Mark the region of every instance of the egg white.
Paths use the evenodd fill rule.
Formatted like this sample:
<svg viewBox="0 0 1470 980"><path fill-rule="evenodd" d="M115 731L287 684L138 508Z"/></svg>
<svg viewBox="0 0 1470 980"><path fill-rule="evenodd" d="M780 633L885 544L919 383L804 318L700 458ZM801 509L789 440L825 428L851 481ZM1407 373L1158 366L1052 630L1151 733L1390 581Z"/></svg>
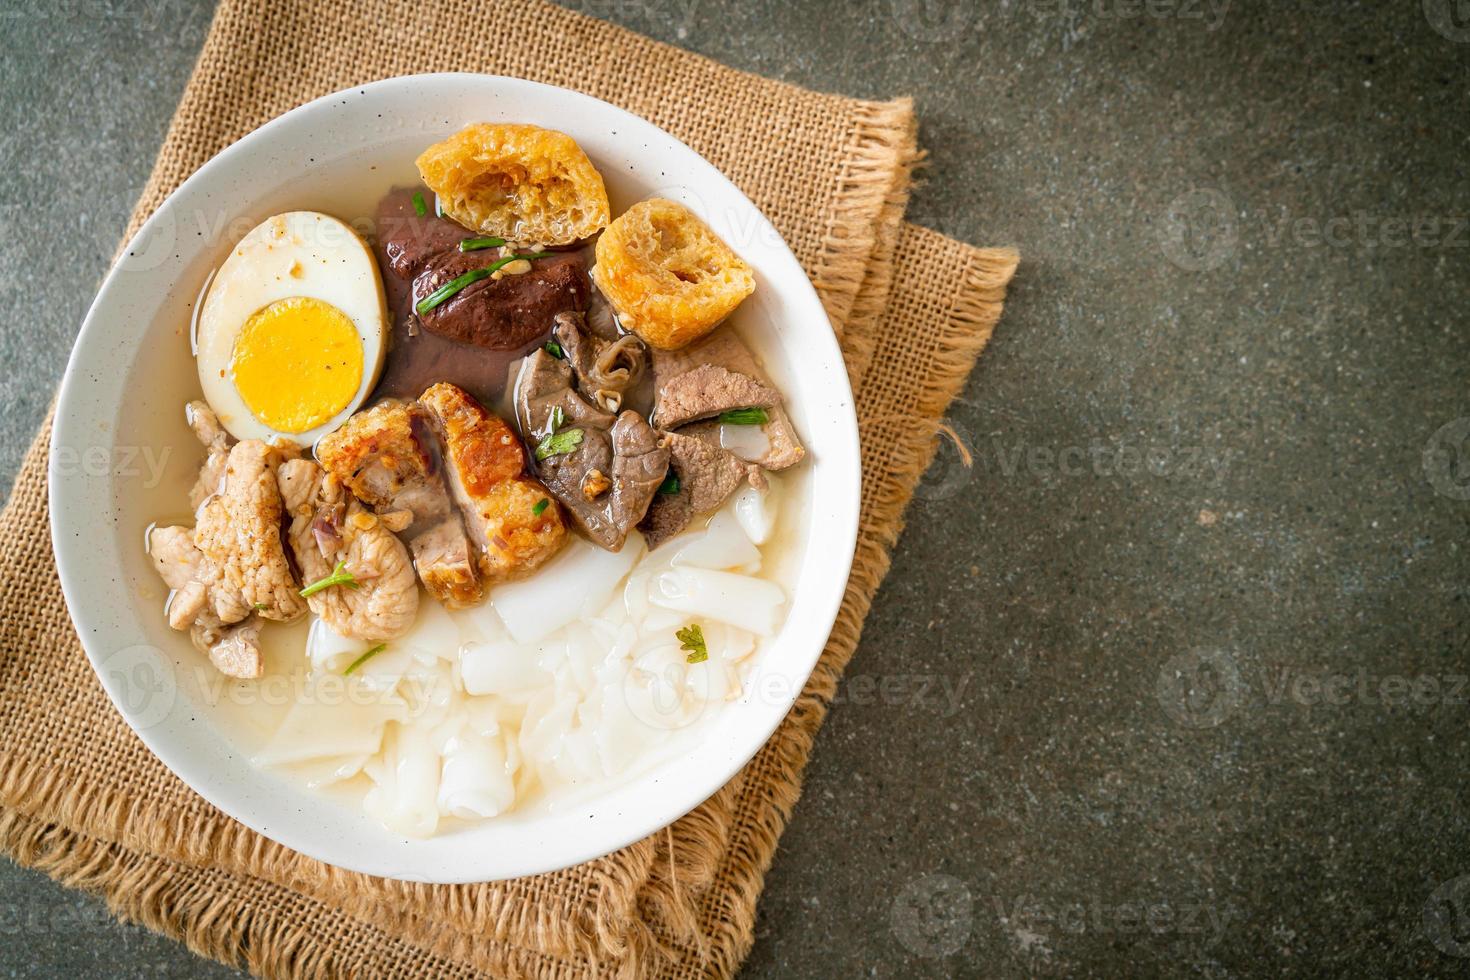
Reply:
<svg viewBox="0 0 1470 980"><path fill-rule="evenodd" d="M359 408L378 381L385 353L388 316L381 275L370 247L351 227L336 218L316 212L296 211L272 216L250 231L234 248L214 276L198 316L194 341L202 392L226 429L236 438L294 442L304 448L338 427ZM294 297L310 297L332 305L344 313L355 326L363 351L363 376L356 394L343 409L324 424L302 433L279 432L266 425L251 412L237 389L231 371L232 354L241 329L253 314L274 302Z"/></svg>

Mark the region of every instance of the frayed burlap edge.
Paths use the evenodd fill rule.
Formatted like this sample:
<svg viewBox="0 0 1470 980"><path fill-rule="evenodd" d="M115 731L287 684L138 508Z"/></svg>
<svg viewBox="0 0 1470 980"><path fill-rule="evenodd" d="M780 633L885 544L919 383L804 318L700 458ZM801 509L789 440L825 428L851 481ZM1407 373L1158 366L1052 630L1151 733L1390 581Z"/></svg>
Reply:
<svg viewBox="0 0 1470 980"><path fill-rule="evenodd" d="M468 887L444 887L373 877L339 869L305 857L220 815L204 822L175 806L143 801L89 783L83 774L57 768L41 770L29 758L7 755L0 759L0 819L15 816L52 825L101 846L115 845L137 854L195 867L228 869L330 904L393 936L413 928L416 946L448 960L473 963L478 969L500 972L508 966L508 952L532 935L544 955L582 958L592 963L626 960L638 889L655 857L651 838L591 863L601 883L594 906L571 918L554 918L532 903L518 903L503 891L471 896ZM469 926L476 911L495 924L488 934L475 933ZM29 863L1 837L0 848L21 863ZM138 834L130 827L167 828L167 832ZM404 907L424 910L422 915L405 914Z"/></svg>
<svg viewBox="0 0 1470 980"><path fill-rule="evenodd" d="M906 227L903 217L916 182L915 173L925 159L925 153L917 147L917 116L911 120L901 151L903 162L898 175L886 193L880 213L878 239L875 243L873 257L862 286L855 298L847 328L839 338L851 387L858 391L872 358L892 290L897 246Z"/></svg>
<svg viewBox="0 0 1470 980"><path fill-rule="evenodd" d="M877 265L882 267L884 302L889 278L894 240L904 209L887 206L896 197L906 202L910 183L910 170L914 160L917 123L911 98L903 98L884 103L864 103L843 157L844 165L838 176L836 203L823 235L820 254L811 271L812 279L840 341L852 324L854 306Z"/></svg>
<svg viewBox="0 0 1470 980"><path fill-rule="evenodd" d="M313 908L328 916L331 910L280 888L277 902L262 906L233 900L228 888L230 875L197 870L181 875L178 866L166 859L131 850L8 810L0 810L0 847L19 864L39 870L66 887L75 888L103 899L111 912L123 922L134 922L184 943L194 953L261 976L293 978L368 976L377 961L358 956L361 947L317 941L305 916L295 928L283 923L283 908L296 905L309 915ZM385 932L379 938L382 944L401 947L402 956L422 964L435 978L475 978L473 970L448 960L432 960ZM509 963L505 975L524 975L524 971ZM374 943L369 949L379 951L383 946Z"/></svg>

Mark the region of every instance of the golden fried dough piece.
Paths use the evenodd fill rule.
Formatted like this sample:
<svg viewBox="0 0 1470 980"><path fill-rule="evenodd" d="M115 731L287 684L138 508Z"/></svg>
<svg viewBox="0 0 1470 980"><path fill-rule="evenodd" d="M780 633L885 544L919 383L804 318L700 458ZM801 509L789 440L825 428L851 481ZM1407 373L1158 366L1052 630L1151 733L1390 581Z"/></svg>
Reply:
<svg viewBox="0 0 1470 980"><path fill-rule="evenodd" d="M715 235L709 227L683 205L655 197L638 203L611 223L596 244L596 265L592 274L597 285L619 315L623 324L652 346L666 350L681 348L712 330L756 288L752 268Z"/></svg>
<svg viewBox="0 0 1470 980"><path fill-rule="evenodd" d="M526 574L553 556L566 542L566 529L560 510L545 487L526 473L525 449L509 425L455 385L441 382L426 390L420 399L444 444L445 473L449 487L461 509L471 541L477 546L481 576L490 583Z"/></svg>
<svg viewBox="0 0 1470 980"><path fill-rule="evenodd" d="M565 245L591 236L609 224L610 209L603 179L576 142L565 134L527 124L472 124L441 143L429 147L416 161L422 179L439 197L445 211L461 225L515 242Z"/></svg>

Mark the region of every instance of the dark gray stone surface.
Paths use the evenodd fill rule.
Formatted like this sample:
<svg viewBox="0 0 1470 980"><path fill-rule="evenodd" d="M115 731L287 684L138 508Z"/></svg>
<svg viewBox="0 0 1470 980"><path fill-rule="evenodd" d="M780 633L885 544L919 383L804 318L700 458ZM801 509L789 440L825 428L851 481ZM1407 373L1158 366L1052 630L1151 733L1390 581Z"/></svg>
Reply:
<svg viewBox="0 0 1470 980"><path fill-rule="evenodd" d="M916 95L931 161L909 217L973 243L1019 245L1025 258L1002 327L950 419L975 457L968 471L947 448L925 482L769 879L748 976L1464 974L1470 971L1470 833L1465 786L1470 500L1470 226L1470 25L1453 0L1288 4L1106 0L775 2L584 0L579 8L755 72L858 96ZM209 14L180 0L5 0L2 122L7 233L0 240L0 284L12 324L0 337L0 471L9 478L54 389L71 339L162 135ZM141 930L104 924L89 902L8 864L0 872L0 964L11 976L225 975Z"/></svg>

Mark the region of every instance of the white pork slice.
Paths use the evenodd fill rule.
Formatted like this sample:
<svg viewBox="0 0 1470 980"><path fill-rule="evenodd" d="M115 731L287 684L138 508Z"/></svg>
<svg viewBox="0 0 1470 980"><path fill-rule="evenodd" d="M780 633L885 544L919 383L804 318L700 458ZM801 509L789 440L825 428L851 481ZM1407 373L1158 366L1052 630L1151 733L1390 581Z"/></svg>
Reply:
<svg viewBox="0 0 1470 980"><path fill-rule="evenodd" d="M418 589L413 567L405 546L336 479L311 460L297 459L283 464L279 474L281 493L290 517L288 537L301 573L311 610L341 636L372 641L397 639L412 627L418 607Z"/></svg>

